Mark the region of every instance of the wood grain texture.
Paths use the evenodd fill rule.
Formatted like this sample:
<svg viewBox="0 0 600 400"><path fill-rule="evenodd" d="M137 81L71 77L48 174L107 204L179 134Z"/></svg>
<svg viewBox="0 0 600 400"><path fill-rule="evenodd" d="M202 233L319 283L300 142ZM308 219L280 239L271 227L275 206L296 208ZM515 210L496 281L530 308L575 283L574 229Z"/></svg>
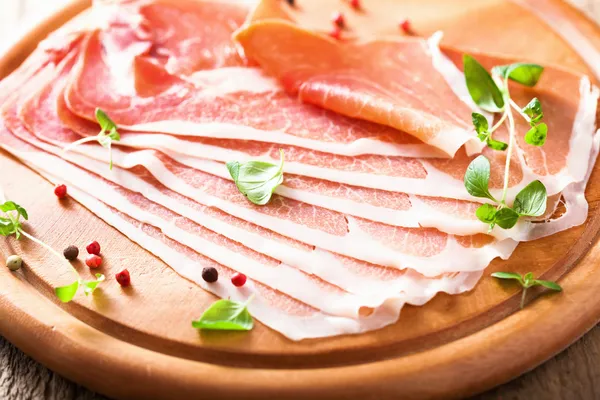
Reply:
<svg viewBox="0 0 600 400"><path fill-rule="evenodd" d="M50 231L55 227L56 220L47 220L46 215L42 214L38 215L42 218L37 220L44 220L44 224L42 226L36 225L36 232L39 228L40 233L42 236L47 235L43 238L47 238L50 240L54 240L56 246L60 248L60 244L70 243L69 240L73 240L75 238L73 236L69 237L63 237L57 238L52 236ZM562 253L566 253L571 245L572 239L580 234L582 230L578 230L580 231L573 233L572 231L570 235L575 235L573 236L565 236L561 238L556 238L552 245L554 247L558 246L558 252ZM52 396L53 390L61 390L59 389L47 389L51 391L48 394L44 388L44 393L41 393L38 389L37 391L27 390L22 389L22 390L16 392L18 397L14 398L28 398L26 397L35 398L40 397L53 398L47 396ZM551 394L552 393L560 394L557 387L562 387L561 383L562 384L564 376L562 376L560 380L552 379L547 379L541 380L544 384L540 386L540 390L551 390ZM573 391L579 393L578 398L586 398L581 396L593 395L596 388L592 387L594 386L587 385L588 390L586 391L581 388L578 390L576 386L566 390L565 395L570 393L573 394ZM311 354L314 355L319 349L320 345L315 345L312 342L309 349L293 350L300 352L295 354L297 355L303 353ZM437 306L440 312L447 308L455 306L454 301L451 305L446 298L445 300L442 296L442 301L437 301ZM66 393L65 391L65 397L56 397L61 398L77 396L87 396L90 394L85 392L81 392L75 389L71 388L72 392ZM45 387L62 387L60 382L63 382L59 380L55 383L51 383L54 381L42 380L41 379L37 382L44 382L43 385ZM345 345L349 343L354 342L354 339L342 340L337 340L334 346L340 346L339 348L343 349ZM515 307L514 306L514 293L509 293L508 299L504 293L504 300L508 302L511 308ZM485 396L492 396L487 398L494 398L501 394L502 397L506 397L501 393L503 392L494 391L484 396L482 398L486 398ZM47 193L47 188L41 187L39 189L39 197L33 197L39 199L44 199L44 189ZM361 339L357 342L363 345L368 344L370 339L366 335L367 339ZM396 341L398 332L392 330L389 334L389 338L393 337ZM44 283L42 278L42 281L36 282L32 282L39 288L44 288ZM126 246L128 244L123 244L117 239L115 239L115 250L119 245ZM543 299L543 303L549 306L554 300L550 299ZM43 257L35 261L43 264L45 261L50 261ZM129 254L127 251L127 247L123 247L119 249L123 252L120 254ZM530 394L527 390L520 392L520 396L524 396ZM417 338L423 334L418 332L412 332ZM536 304L535 310L532 306L531 310L543 311L538 308L538 304ZM548 392L544 392L540 391L538 394L544 393L544 397L547 398ZM381 338L378 333L377 338L377 342L381 343ZM269 338L268 334L264 333L266 334L268 343L271 344L272 342ZM474 313L477 314L481 314L482 310L475 310ZM530 258L529 262L537 261L537 258ZM577 360L576 366L582 364L581 360ZM590 382L599 381L591 378L588 378ZM13 377L9 382L18 382ZM264 347L263 351L268 353L269 349ZM77 311L71 308L70 311L77 314ZM509 397L512 398L532 398L530 397ZM19 366L16 367L17 375L19 371L20 372ZM0 376L4 380L4 370ZM543 266L540 266L540 271L544 271ZM466 309L467 316L471 310ZM89 374L93 374L95 371L88 371ZM37 185L45 185L38 181ZM165 273L168 275L170 270L166 270ZM241 345L245 346L244 342L243 339ZM84 216L86 214L82 212L80 215ZM471 302L475 301L472 297L470 300ZM484 289L484 291L480 293L488 293ZM90 398L88 397L77 397L80 398ZM103 225L100 229L105 229ZM410 340L410 335L406 337ZM14 377L16 374L13 373L12 376ZM44 201L48 201L47 197ZM85 217L89 219L89 216ZM433 309L435 310L435 304ZM585 382L583 380L579 382ZM34 375L37 376L42 376L40 375ZM11 385L15 385L14 383Z"/></svg>

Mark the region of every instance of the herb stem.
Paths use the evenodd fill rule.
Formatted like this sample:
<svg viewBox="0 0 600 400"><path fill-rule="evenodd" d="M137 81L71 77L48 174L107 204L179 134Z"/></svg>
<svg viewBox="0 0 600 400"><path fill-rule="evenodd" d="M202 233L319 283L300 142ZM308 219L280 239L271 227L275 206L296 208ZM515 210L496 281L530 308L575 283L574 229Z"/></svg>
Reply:
<svg viewBox="0 0 600 400"><path fill-rule="evenodd" d="M63 256L51 247L45 243L31 235L24 230L23 229L19 229L20 233L32 241L48 250L49 251L61 260L61 261L64 260ZM70 268L76 273L79 278L79 274L75 268L69 263Z"/></svg>
<svg viewBox="0 0 600 400"><path fill-rule="evenodd" d="M524 287L522 291L521 299L520 304L520 308L523 309L525 304L526 295L527 291L527 287Z"/></svg>
<svg viewBox="0 0 600 400"><path fill-rule="evenodd" d="M507 108L506 106L502 116L498 122L489 130L489 133L490 135L502 125L508 116Z"/></svg>
<svg viewBox="0 0 600 400"><path fill-rule="evenodd" d="M506 107L508 119L509 131L509 137L506 162L505 165L504 177L503 190L501 199L501 203L505 204L508 188L509 180L510 166L512 155L512 150L514 146L515 127L515 123L513 115L511 109L511 107L507 105ZM505 97L506 95L506 101L510 101L510 95L508 89L508 83L506 79L505 83L506 87Z"/></svg>
<svg viewBox="0 0 600 400"><path fill-rule="evenodd" d="M97 136L89 136L76 141L63 148L63 152L67 152L71 150L77 146L86 143L96 141L98 140Z"/></svg>
<svg viewBox="0 0 600 400"><path fill-rule="evenodd" d="M522 110L514 100L510 99L509 102L511 107L516 111L529 123L531 122L531 120L527 115L522 112Z"/></svg>

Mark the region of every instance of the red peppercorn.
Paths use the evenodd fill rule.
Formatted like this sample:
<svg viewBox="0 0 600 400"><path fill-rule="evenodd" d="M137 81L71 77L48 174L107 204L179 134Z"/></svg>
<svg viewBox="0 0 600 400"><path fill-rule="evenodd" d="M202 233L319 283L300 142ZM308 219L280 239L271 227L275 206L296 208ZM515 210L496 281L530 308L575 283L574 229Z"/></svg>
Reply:
<svg viewBox="0 0 600 400"><path fill-rule="evenodd" d="M129 271L125 269L120 272L116 274L116 279L119 284L123 287L128 287L131 283L131 279Z"/></svg>
<svg viewBox="0 0 600 400"><path fill-rule="evenodd" d="M67 194L67 189L66 185L62 184L57 186L56 186L54 190L54 194L60 199L65 198Z"/></svg>
<svg viewBox="0 0 600 400"><path fill-rule="evenodd" d="M360 9L361 7L360 0L350 0L350 5L355 9Z"/></svg>
<svg viewBox="0 0 600 400"><path fill-rule="evenodd" d="M102 263L102 259L99 255L91 254L86 258L85 262L88 267L92 269L95 269L100 267Z"/></svg>
<svg viewBox="0 0 600 400"><path fill-rule="evenodd" d="M412 32L410 21L407 19L406 19L399 24L400 28L403 32L407 34L411 34Z"/></svg>
<svg viewBox="0 0 600 400"><path fill-rule="evenodd" d="M246 282L247 278L246 275L240 273L236 273L232 276L231 280L232 284L237 287L239 287L243 286Z"/></svg>
<svg viewBox="0 0 600 400"><path fill-rule="evenodd" d="M337 26L331 31L330 31L329 35L333 38L337 40L340 40L341 38L342 30Z"/></svg>
<svg viewBox="0 0 600 400"><path fill-rule="evenodd" d="M336 26L340 28L344 28L345 26L345 19L342 13L338 11L339 12L335 12L332 17L332 21Z"/></svg>
<svg viewBox="0 0 600 400"><path fill-rule="evenodd" d="M87 252L90 254L99 255L101 250L99 243L96 241L91 241L86 247Z"/></svg>

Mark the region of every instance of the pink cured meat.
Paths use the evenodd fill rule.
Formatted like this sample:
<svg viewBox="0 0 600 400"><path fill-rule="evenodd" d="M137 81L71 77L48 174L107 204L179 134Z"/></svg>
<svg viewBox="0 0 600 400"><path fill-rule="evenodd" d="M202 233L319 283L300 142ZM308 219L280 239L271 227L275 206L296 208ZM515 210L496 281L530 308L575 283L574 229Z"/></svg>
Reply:
<svg viewBox="0 0 600 400"><path fill-rule="evenodd" d="M547 121L554 130L545 147L541 149L526 145L520 140L519 147L515 153L508 196L509 201L531 180L540 179L546 186L551 195L559 194L568 184L582 180L587 168L587 160L580 160L579 154L590 154L595 121L594 112L597 102L597 88L590 87L589 80L555 69L546 69L547 80L542 79L540 92L535 94L542 99L546 108L564 110ZM288 164L289 172L314 178L324 179L349 185L435 197L440 196L464 200L476 200L469 196L462 184L462 176L472 158L461 150L453 160L435 159L414 159L376 155L367 155L356 157L337 156L319 151L296 147L289 147L294 162ZM156 87L149 83L160 81L160 95L150 97L127 97L128 101L139 101L145 106L168 103L174 97L178 98L176 112L183 112L185 107L179 107L182 93L186 93L186 107L193 103L207 91L206 87L198 88L187 80L169 74L158 66L148 61L148 57L136 58L136 66L143 65L136 77L144 76L145 86ZM97 71L98 65L90 60L98 57L98 51L89 51L89 58L83 57L80 66L83 72L89 67L89 77L75 76L66 96L72 109L83 111L77 107L86 107L89 119L95 104L92 88L84 95L77 89L85 86L92 76L103 76ZM218 108L218 119L223 114L236 118L257 115L259 119L264 117L268 108L261 106L260 111L240 110L240 104L235 103L235 112L228 112L225 105L231 98L230 92L222 103L217 102L187 115L202 115L212 108ZM215 125L211 116L210 121L192 123L206 135L220 137L224 132L230 136L244 137L247 126L227 124L214 131ZM497 195L502 184L503 154L486 149L484 153L492 160L492 192ZM244 142L231 142L225 145L236 145L236 149L226 148L219 152L213 152L214 146L205 146L203 152L194 152L199 156L209 158L214 154L221 154L220 162L244 151ZM177 133L189 126L189 120L182 124L171 119L171 123L160 123L161 129L168 132ZM149 142L152 135L132 135L125 136L124 141L141 146ZM259 95L265 97L263 93L246 93L242 106ZM531 97L532 93L515 90L518 101ZM137 114L128 106L122 109L126 117L135 118ZM191 144L190 151L200 149L199 139ZM547 83L561 81L560 92ZM270 118L263 122L277 125L277 118ZM264 154L272 154L272 149L264 149L270 145L263 144ZM160 135L153 143L164 142L165 135ZM231 88L236 81L216 86ZM156 118L160 113L155 110L146 114ZM153 128L147 124L140 124L136 129ZM572 93L568 100L563 99L562 93ZM256 138L256 129L252 128L251 138ZM105 65L99 71L111 71ZM218 70L202 71L211 74ZM452 58L459 54L455 52L450 54ZM501 139L505 132L498 132ZM521 131L527 127L520 124ZM251 126L254 122L245 122Z"/></svg>
<svg viewBox="0 0 600 400"><path fill-rule="evenodd" d="M138 47L139 53L130 68L114 68L115 60L100 49L110 49L114 34L111 27L94 35L90 39L78 72L79 79L73 79L68 99L73 111L92 120L94 107L98 106L110 113L120 126L133 125L143 130L142 125L160 126L168 130L176 121L180 127L185 121L191 130L200 123L205 124L196 135L227 135L228 126L247 125L246 129L236 131L236 136L315 148L350 155L372 152L409 155L428 154L439 155L443 153L420 142L411 136L387 127L349 118L298 102L285 94L272 79L261 78L257 69L234 64L230 56L236 49L229 36L242 22L238 19L225 19L221 3L184 1L180 5L157 3L141 7L139 12L145 27L151 30L139 40L147 43L147 36L153 36L152 44L149 48ZM199 53L195 46L173 49L163 44L170 42L171 35L177 36L183 43L194 42L196 33L170 25L166 30L161 14L172 15L178 12L186 19L196 14L198 25L219 33L211 37L211 47L205 48ZM202 72L212 70L251 83L258 75L263 84L262 88L241 88L237 93L214 97L209 90L202 90L211 81L204 80ZM104 82L112 95L104 96L85 82L92 78L92 82ZM228 13L245 15L248 11L244 7L228 5ZM204 98L188 95L184 102L181 94L191 90L204 93ZM272 104L272 111L264 116L260 111ZM128 59L118 57L119 65L126 64ZM191 64L198 66L194 74L187 66ZM217 13L217 18L205 19L212 12ZM160 8L160 11L146 12L149 7ZM145 119L131 119L132 112ZM253 115L251 119L243 119L241 114ZM186 13L181 12L183 5L190 10ZM175 77L180 75L186 73L183 81ZM204 57L203 62L198 62L198 57ZM182 134L177 129L172 134ZM225 57L230 62L222 62ZM228 30L225 36L223 30Z"/></svg>
<svg viewBox="0 0 600 400"><path fill-rule="evenodd" d="M480 270L493 258L497 256L507 257L515 246L514 242L510 240L496 242L484 237L475 241L479 246L470 250L471 241L458 236L448 235L437 230L420 228L410 229L395 227L359 218L352 218L332 211L276 196L269 205L262 207L251 205L237 190L234 184L226 180L183 166L158 154L156 156L132 158L137 162L143 163L165 185L175 185L177 191L207 205L213 205L226 212L248 220L286 236L299 239L303 242L321 247L327 250L376 264L413 269L428 276L435 276L447 271L472 270ZM448 263L444 254L453 251L465 252L467 257L454 265ZM470 258L474 263L466 262Z"/></svg>
<svg viewBox="0 0 600 400"><path fill-rule="evenodd" d="M91 160L83 161L68 157L69 160L100 174L104 174L107 179L113 180L118 177L130 179L116 179L117 183L141 192L153 200L169 206L181 214L184 209L184 214L198 223L228 234L234 239L253 248L263 249L271 256L322 277L343 288L364 295L372 296L377 293L381 299L403 292L411 294L408 301L414 304L422 304L427 298L421 293L434 293L438 291L455 292L470 287L476 274L462 274L428 280L411 271L402 272L397 270L378 266L323 251L284 237L226 214L215 208L201 206L167 189L154 179L142 168L133 168L131 173L123 171L114 174L106 172L105 165ZM56 119L50 112L38 115L46 122L38 127L45 135L37 134L41 138L51 143L62 144L75 136L75 134L55 124ZM63 154L59 151L34 140L13 121L10 124L15 134L37 146L55 154ZM38 110L49 110L43 96L34 96L25 104L34 104ZM217 219L241 229L235 230L224 228ZM5 110L8 121L14 120L9 110ZM132 179L139 181L137 186L131 184ZM42 85L42 93L46 92L46 86ZM29 125L29 129L34 129L34 125ZM90 149L95 146L83 146ZM55 81L52 76L49 81Z"/></svg>

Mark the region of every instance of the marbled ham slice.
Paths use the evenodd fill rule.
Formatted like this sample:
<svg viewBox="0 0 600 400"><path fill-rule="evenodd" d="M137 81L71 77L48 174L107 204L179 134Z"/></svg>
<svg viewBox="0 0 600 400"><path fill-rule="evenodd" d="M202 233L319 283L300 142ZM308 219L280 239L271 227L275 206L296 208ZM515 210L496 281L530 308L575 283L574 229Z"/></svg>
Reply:
<svg viewBox="0 0 600 400"><path fill-rule="evenodd" d="M382 267L321 250L284 237L226 214L216 208L203 206L165 188L142 168L134 168L132 172L122 171L116 168L114 173L108 172L104 163L67 155L67 159L127 188L144 194L148 199L177 211L180 214L213 231L224 235L283 262L320 277L344 289L362 296L367 296L374 301L382 303L402 292L408 296L406 300L412 304L422 304L428 300L432 294L442 291L456 293L471 289L481 272L452 274L429 279L411 270L400 271L396 269ZM49 142L60 143L64 140L74 139L75 134L57 125L51 114L42 114L46 121L42 128L46 136L39 135ZM19 126L12 111L6 108L5 113L14 133L23 139L51 153L66 156L61 151L36 140ZM32 101L42 110L47 110L43 101ZM71 174L63 180L73 179ZM46 79L55 80L52 75ZM83 146L91 149L97 146ZM32 98L39 100L38 95Z"/></svg>

